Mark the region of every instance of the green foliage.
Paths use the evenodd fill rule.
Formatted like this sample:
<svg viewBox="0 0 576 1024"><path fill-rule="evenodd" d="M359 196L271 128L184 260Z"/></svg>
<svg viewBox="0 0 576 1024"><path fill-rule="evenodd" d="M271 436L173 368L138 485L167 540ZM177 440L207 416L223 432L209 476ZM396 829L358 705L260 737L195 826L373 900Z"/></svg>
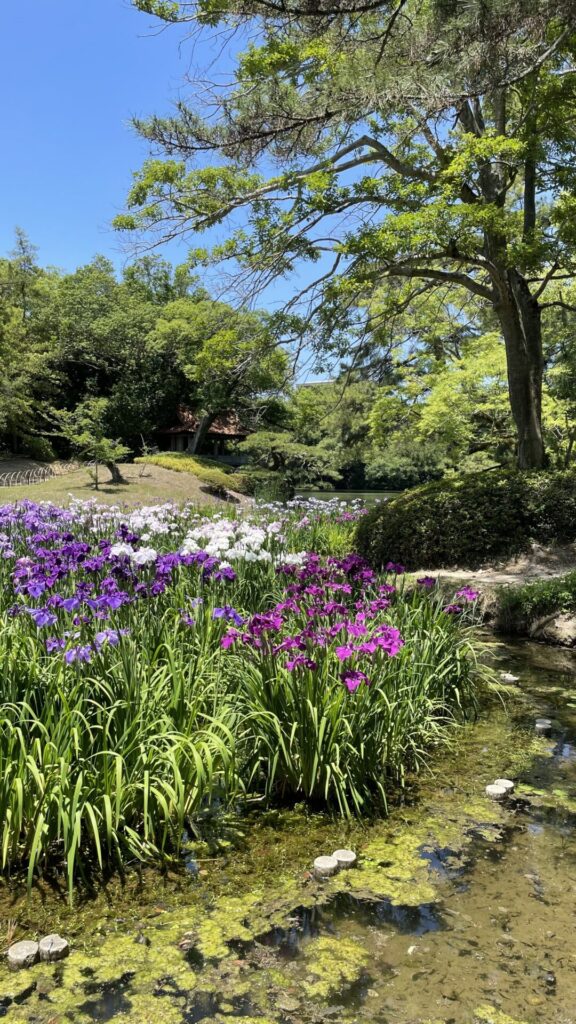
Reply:
<svg viewBox="0 0 576 1024"><path fill-rule="evenodd" d="M226 706L222 701L217 718L213 717L215 693L199 669L198 655L182 644L169 648L159 641L170 634L170 627L154 629L157 646L148 639L148 656L142 657L140 641L134 639L122 656L98 659L90 673L72 673L47 661L38 642L30 637L14 636L4 618L0 654L3 666L3 737L0 746L0 801L2 848L0 864L3 871L27 862L29 882L48 865L53 848L61 850L70 893L80 866L86 868L86 849L92 850L95 866L119 866L127 860L149 861L173 855L179 849L184 825L212 795L217 796L228 777L234 753Z"/></svg>
<svg viewBox="0 0 576 1024"><path fill-rule="evenodd" d="M24 435L21 440L21 449L23 454L35 460L46 462L53 462L56 458L56 454L52 442L46 437L35 435Z"/></svg>
<svg viewBox="0 0 576 1024"><path fill-rule="evenodd" d="M94 399L106 399L101 436L117 438L134 452L159 429L174 423L177 406L182 403L211 415L233 408L244 413L247 419L256 411L261 418L286 387L291 374L274 319L264 314L213 301L185 265L174 268L158 257L146 256L129 265L119 281L112 264L101 256L70 274L42 270L36 263L34 250L21 232L17 234L17 247L8 259L0 260L0 355L3 371L0 387L0 440L17 452L23 449L24 437L46 433L51 425L50 410L58 410L65 417Z"/></svg>
<svg viewBox="0 0 576 1024"><path fill-rule="evenodd" d="M84 461L95 462L94 483L97 490L99 485L98 465L102 464L112 468L113 475L119 475L115 464L129 454L130 449L118 441L105 436L106 422L108 410L108 400L104 398L85 399L73 412L62 411L58 417L61 434L68 440L72 447Z"/></svg>
<svg viewBox="0 0 576 1024"><path fill-rule="evenodd" d="M299 444L293 440L290 434L270 431L259 431L251 435L238 446L240 450L248 454L257 466L281 474L289 486L338 480L339 475L335 465L334 454L328 446Z"/></svg>
<svg viewBox="0 0 576 1024"><path fill-rule="evenodd" d="M194 407L213 414L232 408L238 410L251 409L262 392L271 395L284 389L290 376L285 353L278 345L270 319L263 314L246 310L237 310L223 303L200 297L194 301L180 299L165 306L156 324L151 340L153 347L175 363L186 382Z"/></svg>
<svg viewBox="0 0 576 1024"><path fill-rule="evenodd" d="M537 618L549 615L576 611L576 572L571 572L560 577L548 580L539 580L519 586L502 587L498 595L498 615L503 627L508 629L523 628Z"/></svg>
<svg viewBox="0 0 576 1024"><path fill-rule="evenodd" d="M399 562L411 569L458 566L475 567L491 559L505 558L527 549L530 541L567 543L576 540L576 475L571 472L528 474L489 471L445 480L418 488L375 508L359 523L356 539L358 549L374 565L385 565L389 560Z"/></svg>
<svg viewBox="0 0 576 1024"><path fill-rule="evenodd" d="M240 53L229 85L213 88L206 110L182 100L175 115L137 122L138 130L163 153L138 171L118 227L184 235L227 225L227 239L190 255L198 264L233 263L243 287L257 289L290 275L296 284L288 305L301 311L301 331L320 353L357 365L384 322L372 313L374 291L384 292L390 321L405 311L405 283L414 296L463 290L491 315L505 346L507 386L520 467L541 469L545 462L540 419L542 369L541 316L549 305L541 299L576 269L574 220L576 135L563 113L575 105L575 48L572 18L562 0L550 0L536 13L528 0L455 4L409 0L398 9L386 0L375 7L323 6L312 13L291 1L274 11L261 0L245 4L199 0L197 4L181 3L163 15L167 21L194 19L229 30L242 24L255 31L245 53ZM449 313L454 332L462 327L463 313L456 300ZM161 7L140 0L137 5L160 14ZM459 423L446 426L460 443Z"/></svg>
<svg viewBox="0 0 576 1024"><path fill-rule="evenodd" d="M138 458L134 461L155 465L178 472L191 473L204 483L224 489L229 489L245 494L252 494L254 489L249 475L241 471L235 471L229 466L204 457L185 453L164 453Z"/></svg>

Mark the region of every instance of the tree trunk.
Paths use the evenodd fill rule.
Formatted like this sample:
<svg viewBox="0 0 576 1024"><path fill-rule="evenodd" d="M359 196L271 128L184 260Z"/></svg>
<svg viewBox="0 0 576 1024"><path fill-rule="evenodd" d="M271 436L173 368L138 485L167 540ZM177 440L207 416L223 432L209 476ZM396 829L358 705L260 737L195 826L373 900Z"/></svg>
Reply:
<svg viewBox="0 0 576 1024"><path fill-rule="evenodd" d="M501 299L495 306L505 341L509 395L511 409L518 437L517 464L519 469L542 469L546 461L542 432L541 410L542 394L543 360L541 328L541 312L538 302L533 298L523 277L514 269L506 271L506 284L501 290Z"/></svg>
<svg viewBox="0 0 576 1024"><path fill-rule="evenodd" d="M197 453L202 444L211 425L216 417L216 413L205 413L200 418L196 430L188 446L188 451L192 454Z"/></svg>
<svg viewBox="0 0 576 1024"><path fill-rule="evenodd" d="M121 473L119 466L114 462L106 462L105 464L111 476L111 481L114 483L126 483Z"/></svg>

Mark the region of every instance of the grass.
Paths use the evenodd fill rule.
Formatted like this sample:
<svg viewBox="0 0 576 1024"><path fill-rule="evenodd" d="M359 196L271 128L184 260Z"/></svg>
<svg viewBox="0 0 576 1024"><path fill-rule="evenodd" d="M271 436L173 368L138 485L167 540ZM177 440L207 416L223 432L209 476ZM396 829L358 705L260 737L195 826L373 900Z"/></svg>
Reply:
<svg viewBox="0 0 576 1024"><path fill-rule="evenodd" d="M136 463L144 461L149 465L180 473L192 474L199 480L214 487L230 489L242 494L248 494L252 493L250 478L247 474L233 470L234 468L202 456L192 455L185 453L165 453L148 457L144 459L136 459Z"/></svg>
<svg viewBox="0 0 576 1024"><path fill-rule="evenodd" d="M170 466L151 465L148 459L141 465L126 464L120 468L127 482L123 484L113 484L108 478L107 470L100 468L100 475L103 479L97 492L88 470L82 469L35 484L0 488L0 505L24 499L35 501L49 501L61 506L69 504L71 496L85 500L96 497L99 502L110 504L150 504L172 500L179 502L192 501L200 505L214 504L219 500L203 491L201 487L205 480L192 474L191 470L184 472L176 471Z"/></svg>

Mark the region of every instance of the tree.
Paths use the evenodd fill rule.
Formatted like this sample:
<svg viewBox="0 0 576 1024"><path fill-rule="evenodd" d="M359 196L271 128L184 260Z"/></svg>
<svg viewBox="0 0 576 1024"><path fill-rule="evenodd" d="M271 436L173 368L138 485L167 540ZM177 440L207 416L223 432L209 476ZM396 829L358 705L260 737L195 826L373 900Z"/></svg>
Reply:
<svg viewBox="0 0 576 1024"><path fill-rule="evenodd" d="M176 362L186 382L186 400L200 415L191 450L197 451L216 416L231 409L250 415L258 409L263 412L262 395L273 397L285 390L290 377L286 355L279 343L271 318L259 313L244 309L236 310L229 305L206 298L197 301L182 299L166 305L156 326L154 337L157 348Z"/></svg>
<svg viewBox="0 0 576 1024"><path fill-rule="evenodd" d="M105 436L107 412L107 401L104 397L84 400L73 412L63 411L57 416L61 433L85 461L94 462L94 486L97 491L99 487L99 477L98 470L99 464L105 465L109 472L113 483L123 483L124 481L117 463L128 455L130 450L120 442Z"/></svg>
<svg viewBox="0 0 576 1024"><path fill-rule="evenodd" d="M36 263L36 251L22 230L16 229L16 245L8 258L0 259L0 363L2 370L0 381L0 436L16 451L31 445L42 419L42 406L53 398L57 383L50 332L44 321L46 308L50 303L55 287L54 275L41 269ZM46 452L50 451L49 446L44 445Z"/></svg>
<svg viewBox="0 0 576 1024"><path fill-rule="evenodd" d="M355 330L361 339L375 327L366 313L372 291L389 283L390 312L394 310L399 282L409 281L414 291L460 286L492 309L504 341L510 406L517 434L517 460L522 469L545 465L542 425L542 316L550 284L574 272L576 190L574 113L576 105L576 11L562 0L472 0L465 4L436 0L322 0L315 6L296 0L201 0L195 3L135 0L136 6L167 20L210 24L256 24L255 41L239 56L234 84L220 97L219 117L205 117L181 101L173 117L153 117L137 127L166 157L145 162L128 197L128 212L117 219L118 228L184 235L245 218L229 238L209 252L196 250L196 261L234 260L255 288L299 269L304 260L321 267L299 293L309 304L304 326L317 343L345 353Z"/></svg>
<svg viewBox="0 0 576 1024"><path fill-rule="evenodd" d="M320 445L331 452L333 467L338 469L342 481L346 487L364 487L364 472L371 445L370 436L370 414L377 392L377 387L369 381L358 381L356 377L345 374L336 381L312 383L295 388L289 407L291 432L296 442L308 445Z"/></svg>
<svg viewBox="0 0 576 1024"><path fill-rule="evenodd" d="M255 464L261 468L279 473L290 488L305 484L320 484L326 481L338 481L339 473L335 465L334 453L330 448L319 445L305 445L294 441L290 434L286 432L259 431L252 434L244 441L239 444L239 449L249 455Z"/></svg>

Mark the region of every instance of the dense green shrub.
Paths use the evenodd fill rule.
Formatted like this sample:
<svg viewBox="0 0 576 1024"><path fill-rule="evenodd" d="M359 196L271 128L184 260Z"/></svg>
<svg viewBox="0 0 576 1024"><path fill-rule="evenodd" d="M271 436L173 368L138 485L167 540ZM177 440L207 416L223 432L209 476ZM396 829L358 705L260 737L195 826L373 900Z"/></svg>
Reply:
<svg viewBox="0 0 576 1024"><path fill-rule="evenodd" d="M56 460L56 454L53 445L49 439L38 435L26 435L22 440L21 446L22 454L39 461L50 462Z"/></svg>
<svg viewBox="0 0 576 1024"><path fill-rule="evenodd" d="M492 471L433 483L406 493L390 502L376 507L359 523L356 536L357 549L375 565L384 565L389 561L402 562L408 569L462 565L473 567L491 559L505 558L527 549L531 541L567 543L576 540L576 476L573 472L533 473Z"/></svg>
<svg viewBox="0 0 576 1024"><path fill-rule="evenodd" d="M576 572L572 572L554 579L540 580L521 586L501 588L499 595L498 617L502 627L511 631L521 631L534 620L544 616L576 611Z"/></svg>

